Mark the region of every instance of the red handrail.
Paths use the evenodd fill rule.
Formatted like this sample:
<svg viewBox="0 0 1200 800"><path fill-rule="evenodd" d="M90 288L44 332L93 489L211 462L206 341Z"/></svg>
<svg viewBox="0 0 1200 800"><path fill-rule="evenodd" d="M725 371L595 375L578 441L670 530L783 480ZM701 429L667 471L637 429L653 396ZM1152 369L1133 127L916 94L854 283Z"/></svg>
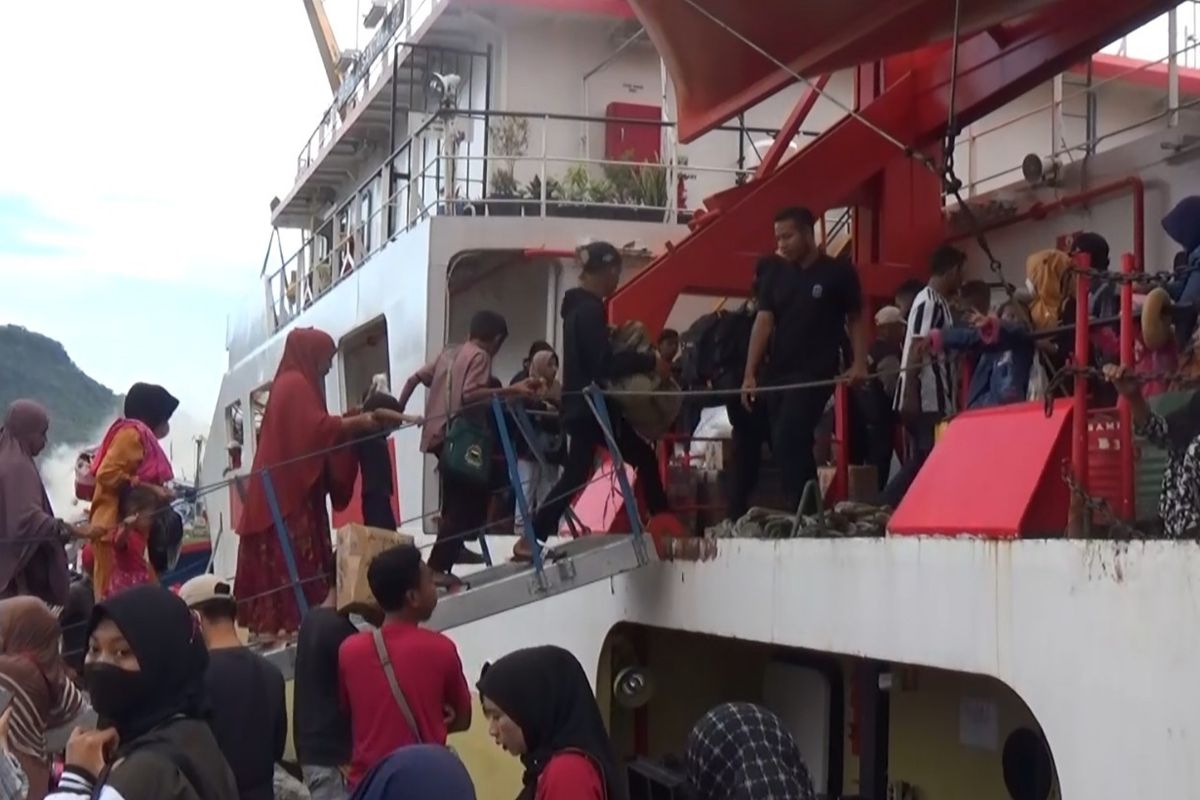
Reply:
<svg viewBox="0 0 1200 800"><path fill-rule="evenodd" d="M1121 476L1121 517L1127 521L1132 521L1136 514L1135 499L1134 452L1132 409L1128 400L1122 396L1118 401ZM1120 303L1120 365L1131 371L1134 365L1133 285L1127 281L1121 284ZM1127 276L1137 271L1139 266L1134 255L1126 253L1122 257L1122 273Z"/></svg>
<svg viewBox="0 0 1200 800"><path fill-rule="evenodd" d="M1087 418L1087 382L1085 374L1077 373L1075 377L1073 402L1071 465L1074 479L1078 492L1087 492L1088 439ZM1090 356L1089 303L1089 277L1081 270L1077 275L1075 296L1076 306L1074 367L1083 368L1089 364ZM1069 526L1069 535L1076 537L1086 536L1090 521L1087 506L1082 502L1083 498L1073 494L1069 507L1074 511ZM1074 257L1075 265L1082 270L1090 269L1091 263L1090 254L1080 253Z"/></svg>

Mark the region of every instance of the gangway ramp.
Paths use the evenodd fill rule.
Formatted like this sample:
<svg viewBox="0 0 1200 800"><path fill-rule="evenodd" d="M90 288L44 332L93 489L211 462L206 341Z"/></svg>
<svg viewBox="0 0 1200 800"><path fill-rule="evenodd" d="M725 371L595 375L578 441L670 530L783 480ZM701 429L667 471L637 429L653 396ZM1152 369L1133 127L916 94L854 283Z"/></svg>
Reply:
<svg viewBox="0 0 1200 800"><path fill-rule="evenodd" d="M554 549L539 575L532 565L509 562L481 570L465 577L466 588L442 597L428 625L431 629L445 631L622 574L646 565L656 559L655 549L647 546L645 536L639 537L629 534L598 534L575 539Z"/></svg>
<svg viewBox="0 0 1200 800"><path fill-rule="evenodd" d="M649 535L617 534L594 534L571 540L548 551L540 573L529 563L506 562L483 568L463 576L464 587L454 592L441 594L435 613L424 627L444 632L536 602L543 601L576 589L638 569L658 560L656 549L649 545ZM285 680L293 680L296 656L294 643L261 653L282 671ZM498 541L511 543L514 537L501 537ZM360 628L367 628L366 622L358 622Z"/></svg>

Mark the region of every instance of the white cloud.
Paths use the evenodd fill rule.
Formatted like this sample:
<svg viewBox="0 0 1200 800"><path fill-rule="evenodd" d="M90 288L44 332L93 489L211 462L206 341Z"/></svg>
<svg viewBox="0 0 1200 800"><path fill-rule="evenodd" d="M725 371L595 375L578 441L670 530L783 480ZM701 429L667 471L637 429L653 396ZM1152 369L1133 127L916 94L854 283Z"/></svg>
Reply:
<svg viewBox="0 0 1200 800"><path fill-rule="evenodd" d="M134 379L164 383L183 400L185 413L208 422L224 364L225 320L236 296L260 297L259 272L269 236L269 199L286 194L294 181L296 156L331 98L303 6L293 0L208 0L198 3L151 0L67 0L52 16L43 2L6 3L0 72L4 77L4 122L0 130L0 206L16 204L20 229L7 235L0 223L0 322L16 322L60 340L85 371L120 392ZM326 0L343 46L352 46L357 0Z"/></svg>
<svg viewBox="0 0 1200 800"><path fill-rule="evenodd" d="M269 231L268 202L290 186L295 173L295 156L330 96L302 6L288 0L218 0L202 3L163 3L159 0L118 0L108 3L70 2L66 13L47 26L46 8L40 3L14 3L5 11L6 47L0 50L0 71L22 78L5 84L6 124L0 128L0 174L4 175L3 193L25 196L45 215L70 223L59 233L38 238L61 252L40 258L40 267L58 273L82 270L186 282L239 280L257 275Z"/></svg>

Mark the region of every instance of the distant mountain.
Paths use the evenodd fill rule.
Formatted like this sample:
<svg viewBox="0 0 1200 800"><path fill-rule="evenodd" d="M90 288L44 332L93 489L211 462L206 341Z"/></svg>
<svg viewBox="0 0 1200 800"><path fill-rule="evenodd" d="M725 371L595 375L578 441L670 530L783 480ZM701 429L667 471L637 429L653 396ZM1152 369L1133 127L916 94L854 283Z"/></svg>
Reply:
<svg viewBox="0 0 1200 800"><path fill-rule="evenodd" d="M99 428L113 417L119 406L120 397L81 371L58 341L17 326L0 326L0 415L13 400L24 398L37 400L48 409L51 420L51 439L54 444L84 445L93 444Z"/></svg>

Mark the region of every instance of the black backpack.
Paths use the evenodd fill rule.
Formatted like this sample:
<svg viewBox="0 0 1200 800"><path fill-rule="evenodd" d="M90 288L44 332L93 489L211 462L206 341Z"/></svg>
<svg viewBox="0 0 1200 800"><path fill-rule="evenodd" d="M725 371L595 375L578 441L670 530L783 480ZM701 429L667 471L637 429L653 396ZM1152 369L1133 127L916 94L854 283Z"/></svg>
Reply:
<svg viewBox="0 0 1200 800"><path fill-rule="evenodd" d="M715 370L713 345L715 334L723 316L729 312L719 310L701 316L681 334L679 360L681 381L684 388L697 388L706 386L712 379Z"/></svg>
<svg viewBox="0 0 1200 800"><path fill-rule="evenodd" d="M174 569L179 557L184 536L184 525L181 515L172 508L167 507L155 516L150 532L147 550L149 561L157 573L161 574Z"/></svg>
<svg viewBox="0 0 1200 800"><path fill-rule="evenodd" d="M720 389L733 389L741 385L754 318L748 303L733 311L723 309L700 316L681 336L681 375L684 388L693 389L711 388ZM699 396L704 406L721 405L729 398L722 396Z"/></svg>
<svg viewBox="0 0 1200 800"><path fill-rule="evenodd" d="M713 338L713 359L714 371L711 381L714 388L723 389L732 389L741 385L747 359L750 340L756 314L748 303L734 311L726 312L716 327Z"/></svg>

